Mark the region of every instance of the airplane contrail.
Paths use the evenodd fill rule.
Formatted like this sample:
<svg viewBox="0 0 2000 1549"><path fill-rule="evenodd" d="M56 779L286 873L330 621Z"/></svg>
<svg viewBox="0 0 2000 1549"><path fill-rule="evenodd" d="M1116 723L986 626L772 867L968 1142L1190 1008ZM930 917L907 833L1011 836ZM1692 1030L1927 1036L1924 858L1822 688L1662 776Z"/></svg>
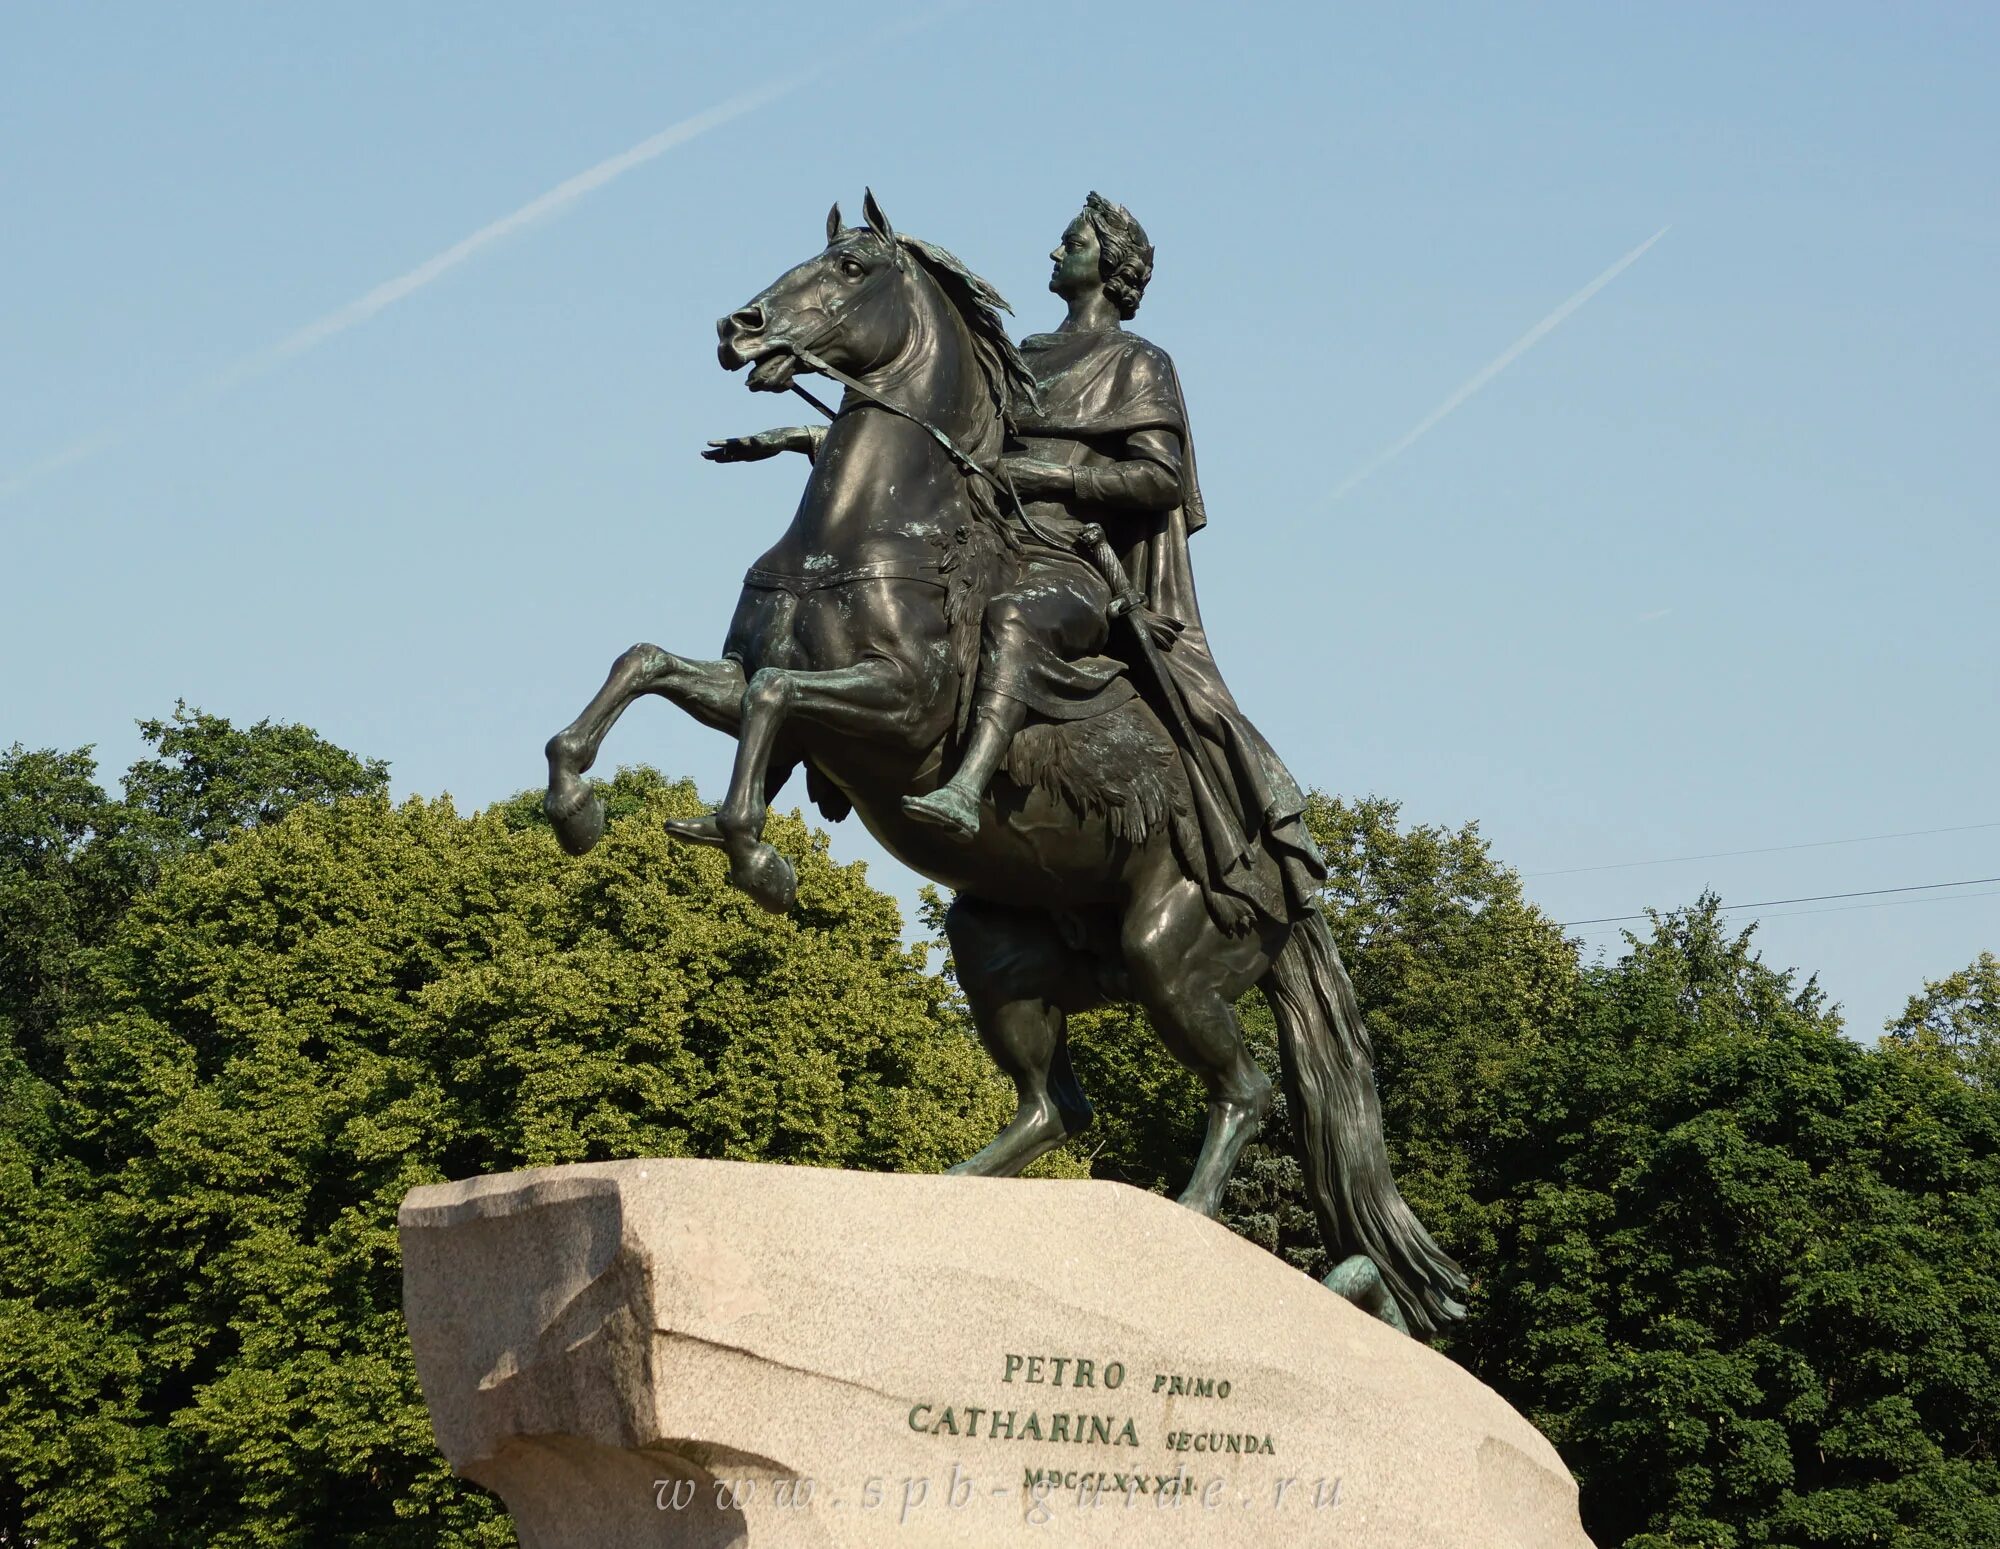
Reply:
<svg viewBox="0 0 2000 1549"><path fill-rule="evenodd" d="M158 418L200 405L268 372L369 319L424 288L496 242L560 214L578 200L677 147L794 92L842 61L964 8L962 0L885 26L849 48L825 55L808 67L737 95L678 122L562 182L512 212L484 226L424 262L286 336L266 349L245 357L189 387L128 424L79 439L0 484L0 501L7 500L48 476L115 446Z"/></svg>
<svg viewBox="0 0 2000 1549"><path fill-rule="evenodd" d="M1329 503L1341 499L1404 452L1534 346L1640 258L1672 228L1668 225L1653 234L1560 304L1500 354L1456 389L1417 425L1379 453L1334 490Z"/></svg>
<svg viewBox="0 0 2000 1549"><path fill-rule="evenodd" d="M578 200L628 172L709 131L781 98L820 72L817 68L734 97L681 121L570 178L512 212L492 222L410 270L298 330L265 351L237 363L207 385L212 392L233 387L340 334L420 290L492 244L554 216Z"/></svg>

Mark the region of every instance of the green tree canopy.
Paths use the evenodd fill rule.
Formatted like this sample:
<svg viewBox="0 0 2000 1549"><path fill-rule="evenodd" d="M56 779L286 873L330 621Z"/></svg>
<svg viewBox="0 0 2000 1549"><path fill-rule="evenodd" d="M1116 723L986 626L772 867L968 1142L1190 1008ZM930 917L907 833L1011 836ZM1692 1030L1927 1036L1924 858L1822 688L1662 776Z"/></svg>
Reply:
<svg viewBox="0 0 2000 1549"><path fill-rule="evenodd" d="M47 1077L60 1064L53 1040L84 982L80 954L95 946L170 858L278 818L299 806L387 792L387 764L357 758L304 726L260 721L246 730L181 702L170 718L137 723L153 754L136 761L124 775L122 801L99 788L91 751L28 750L17 744L0 754L0 1022L30 1070Z"/></svg>
<svg viewBox="0 0 2000 1549"><path fill-rule="evenodd" d="M298 804L282 818L232 797L235 837L185 852L120 917L89 965L88 1014L72 1022L47 1144L15 1166L0 1251L13 1259L0 1316L0 1470L24 1497L27 1540L49 1548L507 1544L512 1534L487 1497L450 1479L432 1443L402 1328L394 1212L413 1185L523 1166L638 1155L693 1155L933 1171L983 1143L1009 1107L981 1050L943 1009L945 987L901 941L898 910L794 817L773 822L773 837L800 869L799 908L775 921L726 886L720 855L668 844L660 821L700 810L693 790L642 771L619 776L607 838L586 860L569 861L519 804L466 818L444 801L390 805L379 793Z"/></svg>
<svg viewBox="0 0 2000 1549"><path fill-rule="evenodd" d="M1902 1015L1890 1024L1884 1041L1919 1055L1942 1061L1968 1081L1991 1093L2000 1093L2000 958L1987 951L1965 968L1941 980L1927 983L1922 994L1911 997Z"/></svg>
<svg viewBox="0 0 2000 1549"><path fill-rule="evenodd" d="M1728 934L1713 900L1664 918L1617 963L1588 972L1577 1018L1514 1083L1507 1141L1484 1168L1502 1230L1483 1285L1482 1316L1459 1335L1454 1351L1546 1429L1584 1483L1586 1523L1599 1543L1635 1549L1905 1545L1912 1549L1968 1549L2000 1540L2000 1111L1936 1063L1848 1041L1817 988L1764 966L1745 933Z"/></svg>
<svg viewBox="0 0 2000 1549"><path fill-rule="evenodd" d="M129 899L130 889L91 841L115 826L114 809L97 784L90 752L28 751L17 744L0 754L0 1047L30 1072L43 1076L54 1073L56 1032L73 998L79 954L100 939Z"/></svg>
<svg viewBox="0 0 2000 1549"><path fill-rule="evenodd" d="M1351 802L1313 794L1306 819L1330 866L1325 907L1373 1034L1387 1137L1404 1191L1440 1241L1475 1271L1493 1255L1498 1204L1473 1182L1482 1162L1522 1117L1501 1100L1514 1079L1565 1026L1581 984L1574 949L1555 925L1524 899L1517 874L1493 858L1476 828L1398 827L1398 804L1375 797ZM1199 1084L1174 1062L1136 1010L1119 1008L1072 1020L1076 1067L1100 1114L1090 1138L1097 1172L1158 1190L1182 1187L1200 1145L1206 1101ZM1237 1230L1318 1277L1330 1268L1305 1194L1286 1105L1281 1095L1258 1140L1247 1147L1227 1197L1225 1218ZM1269 1071L1277 1066L1275 1027L1260 995L1252 993L1238 1008L1250 1044Z"/></svg>
<svg viewBox="0 0 2000 1549"><path fill-rule="evenodd" d="M1309 816L1334 871L1326 906L1374 1034L1385 1120L1404 1192L1475 1278L1470 1318L1441 1344L1555 1438L1582 1485L1586 1523L1603 1549L1831 1549L1894 1543L1910 1549L1982 1549L2000 1539L2000 1118L1990 1086L1966 1077L1994 998L1980 965L1930 988L1883 1052L1852 1043L1815 985L1765 966L1744 934L1725 933L1715 900L1664 918L1614 962L1585 967L1560 929L1523 900L1516 876L1491 858L1475 829L1400 828L1393 803L1314 798ZM1106 1123L1098 1170L1152 1187L1179 1187L1200 1139L1201 1096L1130 1012L1077 1019L1078 1065ZM1226 1204L1230 1224L1316 1276L1328 1268L1302 1189L1282 1101L1241 1164ZM1238 1009L1262 1059L1274 1063L1269 1017L1255 996Z"/></svg>
<svg viewBox="0 0 2000 1549"><path fill-rule="evenodd" d="M968 1027L950 980L902 943L897 908L793 815L771 830L800 871L799 908L773 920L726 886L719 855L668 844L660 820L700 809L693 790L635 770L606 785L607 838L581 862L559 855L532 794L467 817L446 801L389 803L384 770L294 726L232 724L187 708L143 727L153 749L107 797L87 751L0 754L0 1547L461 1549L512 1542L494 1502L449 1478L431 1443L401 1324L394 1209L414 1184L521 1166L652 1153L931 1171L978 1148L1012 1105ZM1981 1549L2000 1542L2000 1095L1994 1088L1994 957L1926 987L1876 1049L1850 1042L1814 984L1767 967L1706 899L1588 967L1472 828L1401 827L1394 803L1313 798L1307 815L1333 869L1325 905L1372 1026L1388 1137L1405 1193L1475 1278L1470 1320L1441 1343L1550 1433L1581 1480L1586 1521L1602 1549ZM1037 1165L1178 1189L1201 1141L1203 1094L1131 1009L1074 1018L1075 1064L1101 1115L1084 1149ZM1230 1224L1315 1275L1326 1270L1280 1102L1227 1196ZM1254 993L1240 1009L1253 1047L1275 1064L1273 1024Z"/></svg>
<svg viewBox="0 0 2000 1549"><path fill-rule="evenodd" d="M387 794L388 766L384 761L362 759L330 743L306 726L262 720L242 731L227 720L181 704L169 719L140 721L141 734L158 752L134 764L124 779L126 818L144 827L167 850L215 843L241 830L276 822L301 805L324 805L343 797Z"/></svg>

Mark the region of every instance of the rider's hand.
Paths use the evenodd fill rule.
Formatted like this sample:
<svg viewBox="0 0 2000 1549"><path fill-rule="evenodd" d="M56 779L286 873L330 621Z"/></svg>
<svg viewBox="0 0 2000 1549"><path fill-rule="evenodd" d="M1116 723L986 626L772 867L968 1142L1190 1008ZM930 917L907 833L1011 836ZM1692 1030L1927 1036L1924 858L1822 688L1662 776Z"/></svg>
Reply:
<svg viewBox="0 0 2000 1549"><path fill-rule="evenodd" d="M811 446L811 431L804 427L785 427L748 435L711 440L701 454L705 459L719 463L758 461L789 451L809 451Z"/></svg>
<svg viewBox="0 0 2000 1549"><path fill-rule="evenodd" d="M1075 491L1074 475L1068 465L1016 454L1008 454L1001 459L1001 467L1004 475L1011 480L1014 490L1023 499L1060 499L1070 497Z"/></svg>

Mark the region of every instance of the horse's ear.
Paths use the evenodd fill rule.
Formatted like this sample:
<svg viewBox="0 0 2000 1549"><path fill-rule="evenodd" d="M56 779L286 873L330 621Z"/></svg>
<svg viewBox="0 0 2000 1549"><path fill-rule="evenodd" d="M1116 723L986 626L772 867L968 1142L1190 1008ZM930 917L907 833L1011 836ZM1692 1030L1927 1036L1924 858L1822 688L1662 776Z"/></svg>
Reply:
<svg viewBox="0 0 2000 1549"><path fill-rule="evenodd" d="M896 241L896 235L890 223L870 189L865 191L864 204L864 217L870 230L893 248Z"/></svg>
<svg viewBox="0 0 2000 1549"><path fill-rule="evenodd" d="M826 234L829 245L838 238L842 230L841 213L837 200L831 207L827 217Z"/></svg>

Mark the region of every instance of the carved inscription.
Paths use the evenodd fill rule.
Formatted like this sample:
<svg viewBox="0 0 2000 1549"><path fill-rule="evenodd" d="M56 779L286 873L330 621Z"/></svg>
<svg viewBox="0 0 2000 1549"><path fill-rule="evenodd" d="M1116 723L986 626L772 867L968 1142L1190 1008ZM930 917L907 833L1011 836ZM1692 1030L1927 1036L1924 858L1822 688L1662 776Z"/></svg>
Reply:
<svg viewBox="0 0 2000 1549"><path fill-rule="evenodd" d="M1236 1388L1232 1378L1211 1373L1154 1372L1134 1389L1127 1389L1128 1364L1121 1359L1069 1354L1004 1352L997 1373L1001 1389L1061 1389L1061 1395L1002 1392L973 1399L933 1399L912 1404L905 1419L909 1429L922 1434L984 1440L1122 1448L1158 1445L1170 1452L1214 1458L1232 1455L1275 1456L1276 1448L1271 1434L1220 1425L1196 1429L1176 1423L1188 1419L1181 1404L1169 1415L1148 1414L1151 1399L1227 1402Z"/></svg>

